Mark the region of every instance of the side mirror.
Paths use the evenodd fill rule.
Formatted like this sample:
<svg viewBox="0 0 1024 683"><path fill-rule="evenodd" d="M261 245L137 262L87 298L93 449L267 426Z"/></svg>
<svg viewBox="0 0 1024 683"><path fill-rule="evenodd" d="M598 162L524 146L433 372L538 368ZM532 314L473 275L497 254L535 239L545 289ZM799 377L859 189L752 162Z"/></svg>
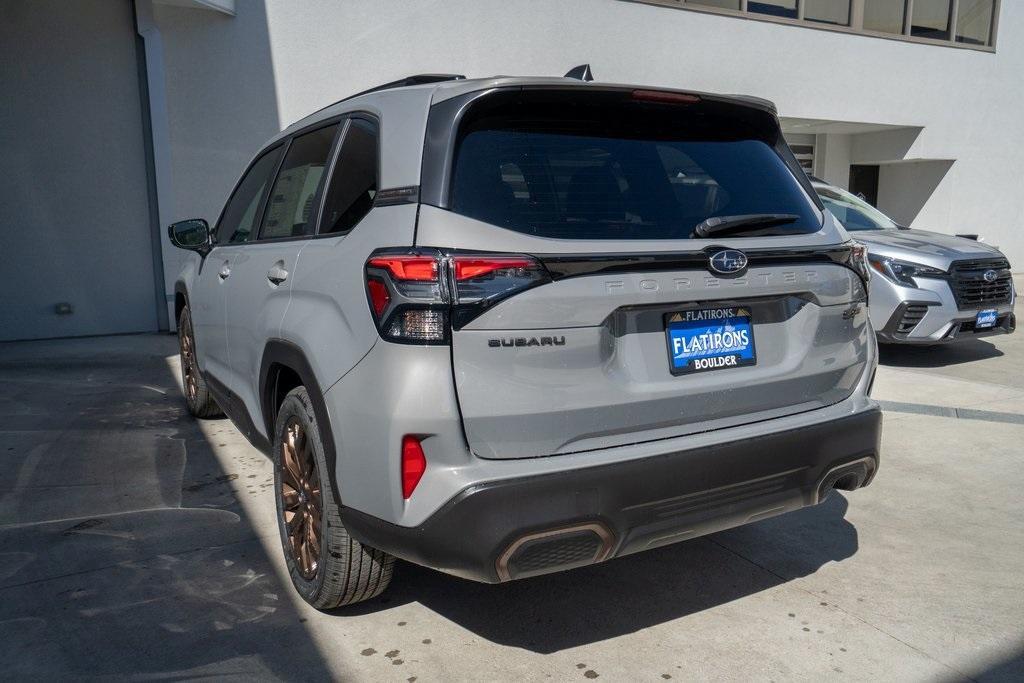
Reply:
<svg viewBox="0 0 1024 683"><path fill-rule="evenodd" d="M196 251L202 254L208 253L212 245L210 229L206 219L189 219L171 224L168 228L169 239L173 245L179 248Z"/></svg>

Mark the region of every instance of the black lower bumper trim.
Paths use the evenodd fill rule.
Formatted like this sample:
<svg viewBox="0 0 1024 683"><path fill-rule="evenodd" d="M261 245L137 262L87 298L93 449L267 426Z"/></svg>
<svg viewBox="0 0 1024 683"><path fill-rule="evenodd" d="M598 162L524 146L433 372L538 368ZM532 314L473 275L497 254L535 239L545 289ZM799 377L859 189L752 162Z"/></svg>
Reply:
<svg viewBox="0 0 1024 683"><path fill-rule="evenodd" d="M819 488L838 478L840 489L867 484L877 470L881 427L881 411L874 409L837 420L748 439L618 463L478 484L462 491L418 527L402 527L345 507L341 517L350 533L362 542L406 560L479 581L494 582L576 566L589 558L597 561L704 535L817 503L821 495ZM580 529L608 531L607 548L597 532L598 542ZM529 556L517 559L518 547L534 547ZM550 538L552 546L536 547L535 538Z"/></svg>

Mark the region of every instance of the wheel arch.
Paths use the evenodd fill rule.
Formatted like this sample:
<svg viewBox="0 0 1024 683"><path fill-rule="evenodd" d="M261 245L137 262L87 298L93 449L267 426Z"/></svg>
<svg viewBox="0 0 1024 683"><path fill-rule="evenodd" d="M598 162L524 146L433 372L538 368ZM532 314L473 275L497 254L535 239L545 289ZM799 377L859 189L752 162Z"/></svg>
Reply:
<svg viewBox="0 0 1024 683"><path fill-rule="evenodd" d="M336 464L335 443L328 410L314 372L303 350L297 345L286 340L272 339L266 343L260 364L259 393L261 417L273 452L277 411L288 392L298 386L305 387L313 407L321 435L330 478L333 483ZM333 488L336 503L341 507L336 482Z"/></svg>

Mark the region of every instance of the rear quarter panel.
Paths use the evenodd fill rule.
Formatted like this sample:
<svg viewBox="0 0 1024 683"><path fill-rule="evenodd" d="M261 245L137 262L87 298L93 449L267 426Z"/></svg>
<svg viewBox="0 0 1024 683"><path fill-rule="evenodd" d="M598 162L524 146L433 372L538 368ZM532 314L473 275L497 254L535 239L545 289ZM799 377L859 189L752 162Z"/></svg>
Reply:
<svg viewBox="0 0 1024 683"><path fill-rule="evenodd" d="M300 253L292 285L291 298L280 327L279 337L298 345L305 353L321 390L325 392L357 363L380 339L370 312L365 286L364 265L370 253L380 247L411 245L415 231L416 206L409 204L373 208L347 236L314 238L308 242Z"/></svg>

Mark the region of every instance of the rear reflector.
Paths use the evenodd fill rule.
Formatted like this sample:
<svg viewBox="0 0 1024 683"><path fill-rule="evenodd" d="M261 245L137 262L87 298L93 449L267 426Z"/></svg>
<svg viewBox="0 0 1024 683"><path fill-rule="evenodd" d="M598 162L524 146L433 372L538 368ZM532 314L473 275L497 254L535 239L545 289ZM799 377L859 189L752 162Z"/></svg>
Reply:
<svg viewBox="0 0 1024 683"><path fill-rule="evenodd" d="M405 435L402 440L401 465L403 499L409 499L416 488L426 468L426 459L419 439L411 435Z"/></svg>
<svg viewBox="0 0 1024 683"><path fill-rule="evenodd" d="M697 95L654 90L641 90L632 90L632 98L635 100L675 104L693 104L701 102L701 98Z"/></svg>

